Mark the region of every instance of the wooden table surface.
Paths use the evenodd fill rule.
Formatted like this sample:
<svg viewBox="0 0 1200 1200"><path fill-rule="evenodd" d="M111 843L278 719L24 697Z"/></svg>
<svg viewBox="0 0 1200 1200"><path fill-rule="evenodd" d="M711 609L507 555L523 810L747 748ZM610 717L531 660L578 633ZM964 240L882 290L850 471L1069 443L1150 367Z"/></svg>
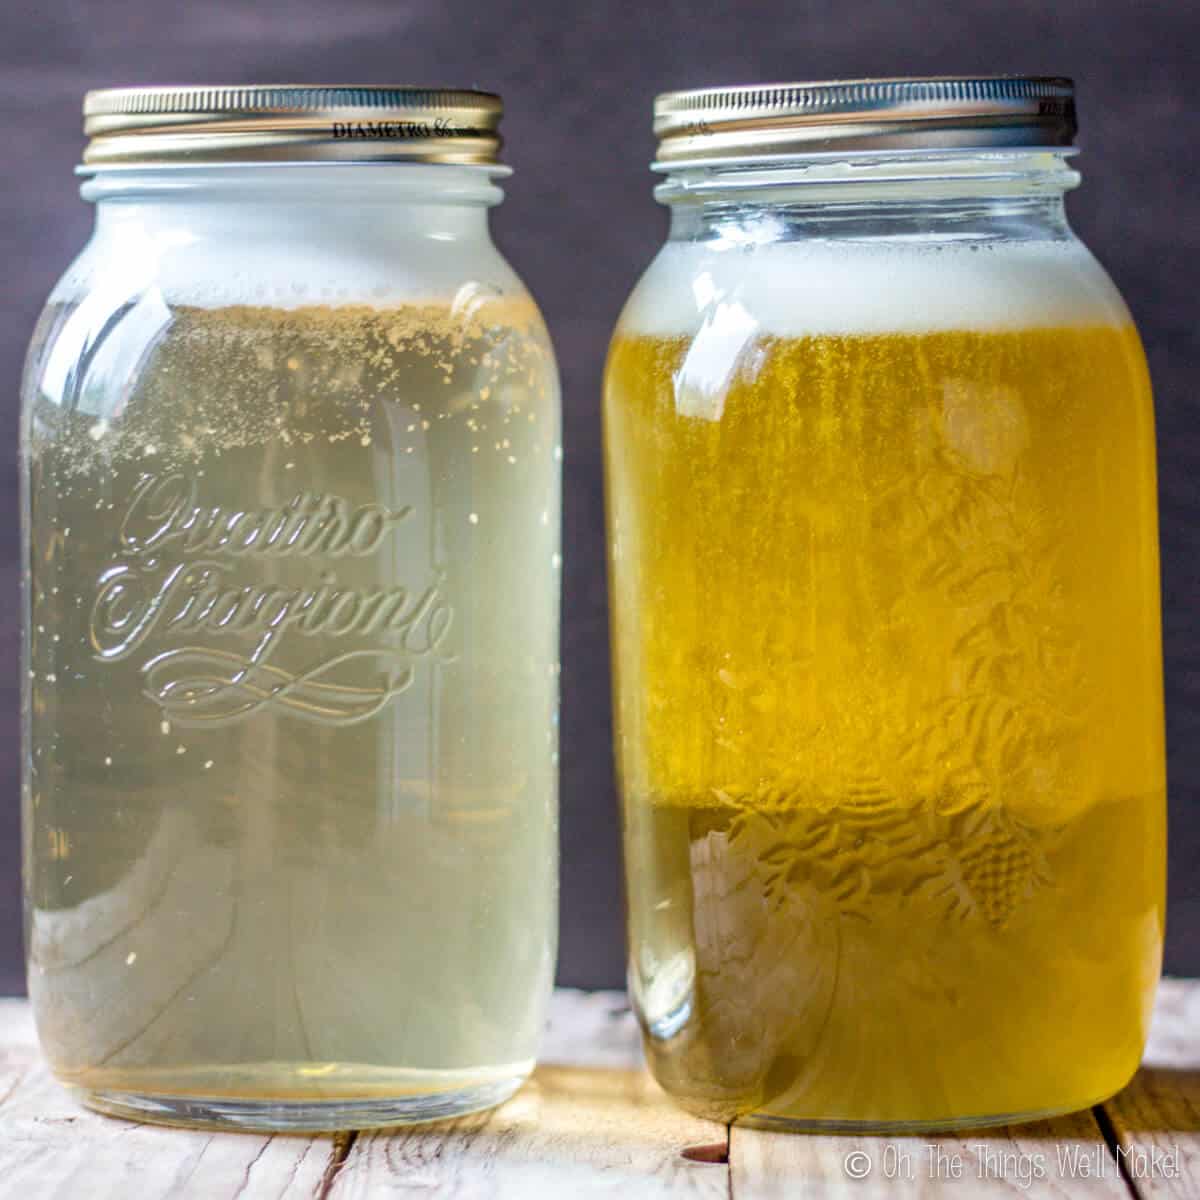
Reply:
<svg viewBox="0 0 1200 1200"><path fill-rule="evenodd" d="M554 1198L702 1196L731 1198L984 1196L1073 1197L1200 1197L1200 981L1166 980L1161 984L1155 1022L1143 1069L1129 1087L1103 1107L1062 1119L944 1137L871 1138L767 1133L703 1120L675 1108L642 1067L637 1029L621 993L557 992L541 1061L533 1078L511 1101L489 1113L408 1129L320 1137L223 1134L161 1128L102 1117L79 1107L51 1078L40 1059L27 1003L0 1000L0 1197L158 1200L163 1197L344 1199L381 1196Z"/></svg>

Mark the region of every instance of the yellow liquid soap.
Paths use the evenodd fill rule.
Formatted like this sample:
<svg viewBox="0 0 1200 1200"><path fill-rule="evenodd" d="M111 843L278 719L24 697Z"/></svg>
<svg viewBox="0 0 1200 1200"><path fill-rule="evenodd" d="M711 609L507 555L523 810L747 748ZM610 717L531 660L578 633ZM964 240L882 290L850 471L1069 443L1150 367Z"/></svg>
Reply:
<svg viewBox="0 0 1200 1200"><path fill-rule="evenodd" d="M684 1105L708 1115L815 1124L945 1126L1079 1108L1113 1093L1137 1067L1159 969L1163 919L1164 781L1152 410L1142 352L1131 324L1077 324L754 336L729 371L707 373L696 338L624 328L610 349L605 402L618 759L623 795L632 986L655 1075Z"/></svg>

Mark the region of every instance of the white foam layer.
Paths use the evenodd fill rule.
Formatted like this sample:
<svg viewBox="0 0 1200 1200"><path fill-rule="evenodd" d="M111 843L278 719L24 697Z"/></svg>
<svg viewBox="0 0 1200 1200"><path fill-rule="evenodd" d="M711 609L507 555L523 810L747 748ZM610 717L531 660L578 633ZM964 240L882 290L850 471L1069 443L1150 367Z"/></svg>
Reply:
<svg viewBox="0 0 1200 1200"><path fill-rule="evenodd" d="M134 297L153 292L167 304L214 308L240 304L292 309L315 305L455 303L466 287L477 297L493 300L524 296L524 289L510 267L488 243L449 246L417 237L379 237L370 245L355 244L351 238L303 238L302 233L288 243L248 237L173 243L142 238L96 240L78 257L54 289L52 303L88 302L112 310Z"/></svg>
<svg viewBox="0 0 1200 1200"><path fill-rule="evenodd" d="M453 303L465 284L489 298L521 296L525 289L489 238L484 203L436 203L431 185L416 193L401 186L404 178L350 169L304 184L293 176L289 184L243 181L241 189L227 196L215 182L211 198L197 184L178 196L121 198L99 206L95 234L55 288L51 301L68 304L105 293L114 299L92 302L118 304L153 290L168 304L214 308L243 303L289 309L315 305ZM485 181L473 180L474 196L496 191Z"/></svg>
<svg viewBox="0 0 1200 1200"><path fill-rule="evenodd" d="M1108 275L1084 246L1076 241L881 244L813 241L743 247L709 243L667 243L641 280L622 313L621 332L665 336L692 335L715 324L779 336L913 332L955 329L1003 329L1124 322L1130 317Z"/></svg>

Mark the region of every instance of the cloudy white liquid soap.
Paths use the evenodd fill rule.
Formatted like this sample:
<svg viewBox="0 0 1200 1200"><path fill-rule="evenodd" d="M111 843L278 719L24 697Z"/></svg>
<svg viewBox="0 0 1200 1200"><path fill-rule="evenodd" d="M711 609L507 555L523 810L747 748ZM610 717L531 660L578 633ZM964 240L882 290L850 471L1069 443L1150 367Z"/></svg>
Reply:
<svg viewBox="0 0 1200 1200"><path fill-rule="evenodd" d="M96 237L51 300L29 363L25 447L29 509L27 838L30 980L41 1036L57 1074L100 1108L165 1119L314 1129L431 1118L496 1102L530 1072L555 955L559 469L558 387L552 354L538 311L487 239L484 206L499 197L485 168L450 164L308 165L219 171L174 209L153 192L105 205ZM100 175L93 189L124 188Z"/></svg>

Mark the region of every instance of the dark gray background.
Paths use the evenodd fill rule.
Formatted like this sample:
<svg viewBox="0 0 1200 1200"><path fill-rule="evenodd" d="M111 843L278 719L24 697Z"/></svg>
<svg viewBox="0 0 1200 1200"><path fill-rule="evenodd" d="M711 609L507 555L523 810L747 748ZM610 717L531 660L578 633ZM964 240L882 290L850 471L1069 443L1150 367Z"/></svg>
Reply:
<svg viewBox="0 0 1200 1200"><path fill-rule="evenodd" d="M797 0L729 5L403 0L267 0L171 5L158 0L5 0L0 21L0 73L5 181L0 193L5 319L0 324L0 376L8 381L10 401L0 412L0 654L0 977L0 992L21 989L18 859L17 381L24 347L45 294L86 237L91 216L70 173L80 154L79 101L88 87L139 83L360 82L483 87L504 95L506 158L517 170L495 222L498 239L542 304L556 343L565 386L566 460L562 763L562 982L613 986L623 979L618 833L611 761L598 391L606 339L624 298L664 235L665 217L652 201L650 103L654 92L678 87L858 75L1025 72L1074 75L1080 89L1084 186L1070 201L1074 224L1115 276L1140 323L1148 348L1158 401L1171 816L1168 970L1200 975L1200 421L1196 290L1200 274L1200 181L1194 89L1199 82L1200 6L1189 0L1074 3L1050 0Z"/></svg>

